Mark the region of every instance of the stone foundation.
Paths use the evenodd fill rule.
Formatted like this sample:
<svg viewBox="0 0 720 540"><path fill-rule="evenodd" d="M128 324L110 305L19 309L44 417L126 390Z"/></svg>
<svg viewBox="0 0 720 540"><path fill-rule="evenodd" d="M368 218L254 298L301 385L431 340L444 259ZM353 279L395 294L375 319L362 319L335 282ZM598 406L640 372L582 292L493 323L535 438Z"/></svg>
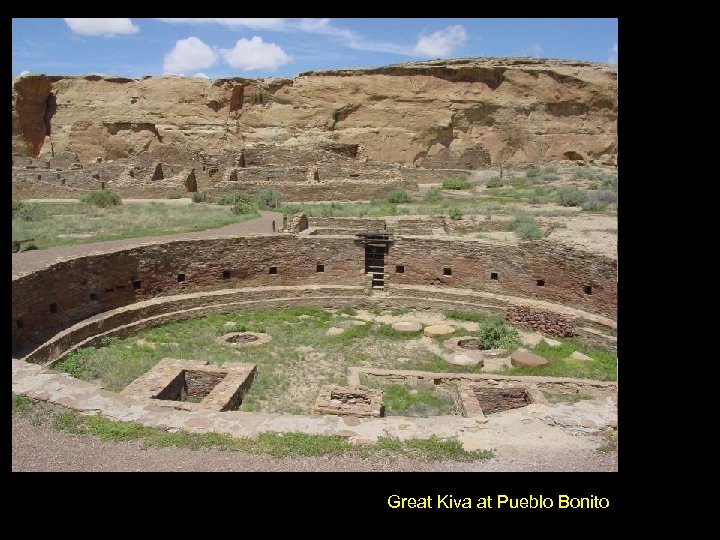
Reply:
<svg viewBox="0 0 720 540"><path fill-rule="evenodd" d="M571 337L575 334L574 329L574 321L568 318L546 310L536 309L523 306L512 306L507 309L506 316L506 321L512 325L532 329L545 334L549 334L561 337Z"/></svg>
<svg viewBox="0 0 720 540"><path fill-rule="evenodd" d="M382 404L383 394L382 390L366 388L358 386L349 388L335 385L326 385L321 388L313 410L314 414L346 415L360 417L373 417L378 418L383 416L384 408Z"/></svg>

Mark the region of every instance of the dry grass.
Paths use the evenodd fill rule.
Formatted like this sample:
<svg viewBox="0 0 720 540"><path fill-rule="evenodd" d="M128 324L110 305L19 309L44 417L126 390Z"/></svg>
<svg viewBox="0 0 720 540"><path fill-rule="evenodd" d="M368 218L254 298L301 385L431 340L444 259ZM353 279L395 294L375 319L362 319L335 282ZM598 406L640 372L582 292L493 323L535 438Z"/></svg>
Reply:
<svg viewBox="0 0 720 540"><path fill-rule="evenodd" d="M148 203L127 203L117 206L102 208L83 203L35 203L45 212L39 212L37 219L28 220L12 219L12 240L21 240L34 237L34 244L40 249L63 245L88 243L102 241L190 232L215 228L254 218L257 214L238 216L233 214L225 207L201 204L182 206L152 202Z"/></svg>

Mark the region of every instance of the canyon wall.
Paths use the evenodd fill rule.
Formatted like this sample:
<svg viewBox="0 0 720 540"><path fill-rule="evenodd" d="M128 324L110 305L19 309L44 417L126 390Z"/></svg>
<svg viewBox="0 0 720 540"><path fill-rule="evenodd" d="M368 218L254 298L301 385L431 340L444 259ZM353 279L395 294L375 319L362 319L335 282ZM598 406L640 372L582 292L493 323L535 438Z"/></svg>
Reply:
<svg viewBox="0 0 720 540"><path fill-rule="evenodd" d="M473 169L501 162L538 162L562 159L595 158L617 152L617 75L615 66L582 62L523 59L460 59L413 63L369 69L306 72L292 79L258 79L230 78L214 80L169 76L128 79L116 77L26 75L13 80L12 146L14 155L38 157L73 151L83 163L100 156L104 161L145 156L167 163L181 163L201 153L236 156L243 151L248 165L268 165L276 158L278 165L305 164L300 157L315 151L329 152L348 160L382 162L429 168ZM253 164L253 148L266 149L259 162Z"/></svg>

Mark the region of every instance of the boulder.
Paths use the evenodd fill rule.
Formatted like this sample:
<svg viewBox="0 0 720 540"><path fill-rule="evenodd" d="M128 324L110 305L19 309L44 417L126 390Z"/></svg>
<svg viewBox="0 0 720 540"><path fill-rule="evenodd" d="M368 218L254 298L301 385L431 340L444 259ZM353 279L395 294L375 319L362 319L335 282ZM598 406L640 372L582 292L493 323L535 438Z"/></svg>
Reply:
<svg viewBox="0 0 720 540"><path fill-rule="evenodd" d="M544 337L543 339L549 346L553 347L557 347L561 345L562 344L561 342L550 338Z"/></svg>
<svg viewBox="0 0 720 540"><path fill-rule="evenodd" d="M570 358L577 360L586 361L592 360L592 358L579 351L575 351L571 354Z"/></svg>
<svg viewBox="0 0 720 540"><path fill-rule="evenodd" d="M429 337L439 337L448 335L452 334L455 330L452 326L446 325L434 325L424 328L424 334Z"/></svg>
<svg viewBox="0 0 720 540"><path fill-rule="evenodd" d="M397 332L404 333L414 333L418 332L422 330L422 324L418 322L400 321L392 324L392 329Z"/></svg>
<svg viewBox="0 0 720 540"><path fill-rule="evenodd" d="M452 355L446 359L448 363L456 365L467 366L478 366L482 367L484 363L481 355L477 354L468 354L458 353Z"/></svg>
<svg viewBox="0 0 720 540"><path fill-rule="evenodd" d="M511 355L511 364L515 366L531 367L531 368L544 366L548 364L548 361L544 358L536 354L518 350Z"/></svg>

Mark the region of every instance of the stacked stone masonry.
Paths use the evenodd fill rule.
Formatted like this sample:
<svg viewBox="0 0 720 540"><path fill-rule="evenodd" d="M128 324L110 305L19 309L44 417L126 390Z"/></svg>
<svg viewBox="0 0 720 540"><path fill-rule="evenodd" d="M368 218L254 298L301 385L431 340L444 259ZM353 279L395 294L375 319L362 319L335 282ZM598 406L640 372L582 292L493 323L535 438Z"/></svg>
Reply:
<svg viewBox="0 0 720 540"><path fill-rule="evenodd" d="M252 236L152 243L128 249L96 253L57 262L37 271L14 277L12 284L12 339L14 351L41 343L72 324L104 312L153 298L243 287L294 286L352 286L364 289L370 285L370 279L364 272L364 246L352 236L258 235ZM387 292L403 286L430 286L446 288L449 293L460 289L534 299L561 304L614 319L616 307L616 262L605 257L540 241L516 245L485 244L481 239L450 239L394 236L385 262L388 268L404 266L404 273L388 273ZM584 285L592 283L593 295L584 294ZM545 287L537 287L536 280L542 276L545 280ZM445 268L452 268L452 275L445 275ZM318 263L324 267L324 272L317 272ZM491 279L491 272L497 273L499 279ZM230 279L225 279L226 271L230 271Z"/></svg>
<svg viewBox="0 0 720 540"><path fill-rule="evenodd" d="M506 320L510 325L533 329L542 333L549 334L561 337L570 337L574 335L574 322L570 319L561 315L545 310L531 308L523 306L512 306L507 309L506 316Z"/></svg>

